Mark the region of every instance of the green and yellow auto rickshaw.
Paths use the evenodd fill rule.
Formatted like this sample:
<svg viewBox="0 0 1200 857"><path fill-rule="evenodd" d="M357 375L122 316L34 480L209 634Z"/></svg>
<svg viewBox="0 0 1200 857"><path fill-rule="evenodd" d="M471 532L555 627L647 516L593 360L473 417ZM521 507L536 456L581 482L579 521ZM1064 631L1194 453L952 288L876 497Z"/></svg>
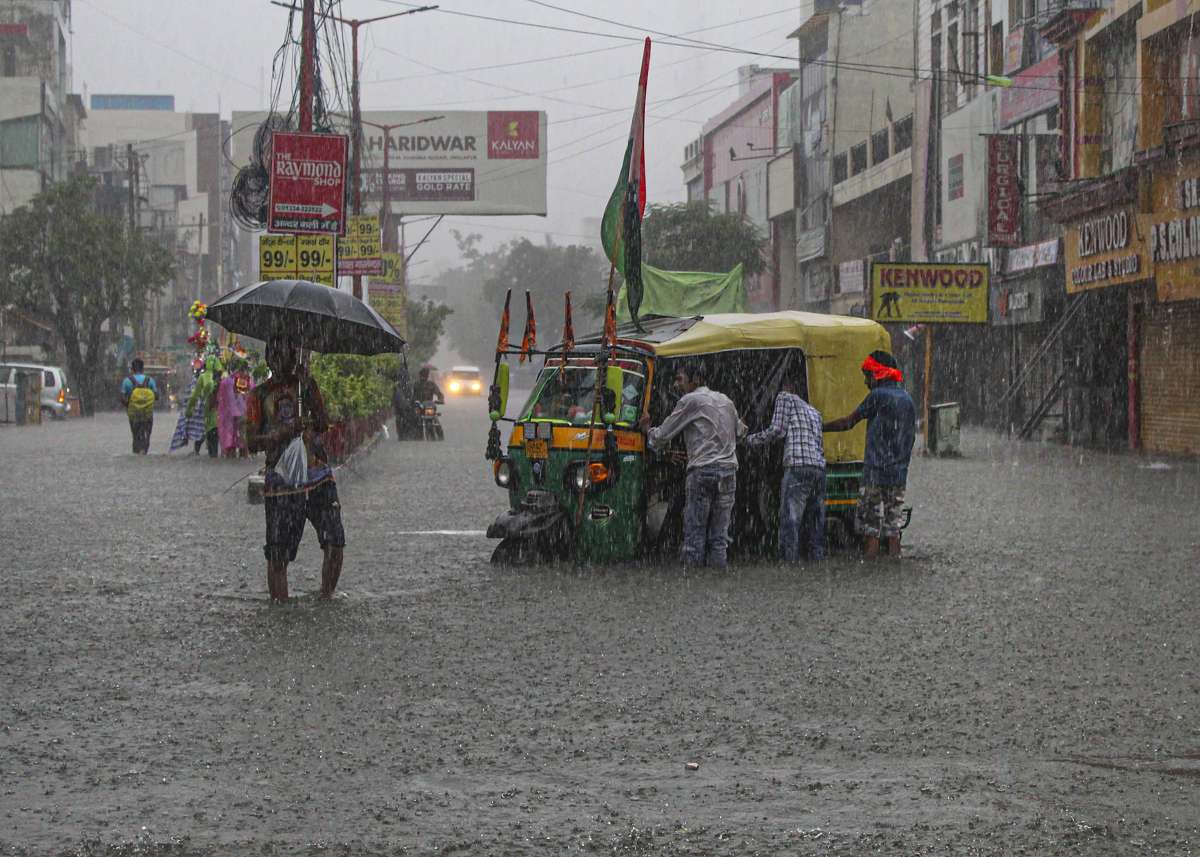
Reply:
<svg viewBox="0 0 1200 857"><path fill-rule="evenodd" d="M784 375L804 381L802 393L828 420L848 414L867 394L859 364L873 349L890 350L890 336L881 325L867 319L789 311L763 314L724 314L643 320L643 332L628 324L619 328L615 347L602 347L600 336L548 350L529 399L511 416L512 430L506 447L493 454L494 479L508 494L509 508L488 528L488 537L501 540L492 560L502 562L541 557L601 563L673 554L681 540L685 454L680 446L654 454L636 424L644 412L658 425L676 404L672 380L678 362L703 360L711 388L729 395L752 432L767 425ZM782 454L781 443L741 451L731 550L743 554L771 553L776 547ZM835 540L851 538L865 443L865 423L850 431L826 435L828 525ZM508 386L501 382L499 415L503 415ZM602 398L600 409L594 407L597 390Z"/></svg>

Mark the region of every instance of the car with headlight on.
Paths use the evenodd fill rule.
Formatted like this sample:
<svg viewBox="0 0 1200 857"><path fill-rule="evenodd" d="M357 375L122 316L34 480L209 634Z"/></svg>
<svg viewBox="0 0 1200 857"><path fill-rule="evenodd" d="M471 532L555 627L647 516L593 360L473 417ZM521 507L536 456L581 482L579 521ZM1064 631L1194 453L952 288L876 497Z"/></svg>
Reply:
<svg viewBox="0 0 1200 857"><path fill-rule="evenodd" d="M445 389L449 395L482 395L484 391L484 385L479 366L454 366L447 375Z"/></svg>

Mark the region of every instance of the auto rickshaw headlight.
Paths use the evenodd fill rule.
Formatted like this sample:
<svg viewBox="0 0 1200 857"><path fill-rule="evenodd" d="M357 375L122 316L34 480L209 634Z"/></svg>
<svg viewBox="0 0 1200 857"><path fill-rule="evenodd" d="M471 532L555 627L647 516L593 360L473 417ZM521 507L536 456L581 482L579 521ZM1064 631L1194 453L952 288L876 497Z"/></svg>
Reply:
<svg viewBox="0 0 1200 857"><path fill-rule="evenodd" d="M590 482L594 484L602 483L608 480L609 476L609 471L606 465L601 462L594 462L589 464L587 469Z"/></svg>
<svg viewBox="0 0 1200 857"><path fill-rule="evenodd" d="M497 485L502 488L509 488L512 482L513 478L511 463L508 459L498 459L493 464L494 479Z"/></svg>

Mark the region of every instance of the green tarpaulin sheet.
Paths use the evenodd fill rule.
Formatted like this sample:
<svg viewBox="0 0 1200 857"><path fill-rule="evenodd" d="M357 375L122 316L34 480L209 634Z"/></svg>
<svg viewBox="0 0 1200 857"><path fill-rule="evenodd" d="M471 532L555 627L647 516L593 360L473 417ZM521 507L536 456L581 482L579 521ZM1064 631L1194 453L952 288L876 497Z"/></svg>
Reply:
<svg viewBox="0 0 1200 857"><path fill-rule="evenodd" d="M748 311L747 297L740 264L727 273L665 271L643 263L642 274L644 292L639 313L640 317L655 315L685 318L703 314L722 313L742 313ZM630 320L625 286L622 285L616 300L617 319L622 322Z"/></svg>

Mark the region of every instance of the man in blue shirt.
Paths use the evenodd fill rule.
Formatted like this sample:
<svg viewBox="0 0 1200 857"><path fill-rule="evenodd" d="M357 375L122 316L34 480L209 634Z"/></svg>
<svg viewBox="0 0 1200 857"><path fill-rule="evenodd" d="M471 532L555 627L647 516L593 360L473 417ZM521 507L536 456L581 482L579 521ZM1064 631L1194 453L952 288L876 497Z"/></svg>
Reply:
<svg viewBox="0 0 1200 857"><path fill-rule="evenodd" d="M818 411L798 395L799 387L793 378L785 377L775 403L772 421L767 428L746 438L746 444L753 446L778 438L785 439L780 497L780 549L785 561L794 563L800 559L802 545L806 548L809 561L819 561L825 559L825 497L826 463L823 450L822 419Z"/></svg>
<svg viewBox="0 0 1200 857"><path fill-rule="evenodd" d="M885 540L891 557L899 557L901 548L900 524L908 471L916 430L916 408L911 398L902 386L903 376L891 354L885 351L873 351L862 364L865 382L870 391L865 399L849 416L823 424L824 432L846 431L864 419L868 420L866 445L858 508L859 527L865 537L864 554L868 559L878 557L881 539Z"/></svg>
<svg viewBox="0 0 1200 857"><path fill-rule="evenodd" d="M135 358L131 363L131 375L123 380L121 392L121 400L127 411L132 435L132 450L134 454L147 454L153 425L153 409L158 393L156 382L144 373L144 362L139 358Z"/></svg>

